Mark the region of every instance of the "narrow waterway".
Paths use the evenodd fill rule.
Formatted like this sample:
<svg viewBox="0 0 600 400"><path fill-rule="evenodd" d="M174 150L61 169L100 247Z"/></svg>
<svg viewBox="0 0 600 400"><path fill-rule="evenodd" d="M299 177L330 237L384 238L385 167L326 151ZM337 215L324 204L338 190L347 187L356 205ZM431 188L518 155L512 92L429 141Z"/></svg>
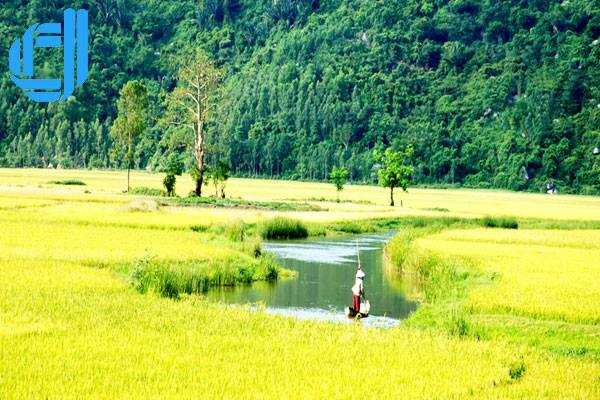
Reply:
<svg viewBox="0 0 600 400"><path fill-rule="evenodd" d="M297 271L297 278L285 279L272 283L259 282L252 285L229 288L221 288L210 291L207 295L211 300L239 304L265 304L268 312L305 319L342 322L351 322L344 316L344 308L351 303L351 291L357 266L357 245L363 269L367 274L364 280L366 295L371 304L371 315L361 322L368 326L394 326L416 309L417 304L407 299L400 288L385 276L383 265L383 247L392 234L363 235L341 238L297 241L271 242L263 244L263 249L274 254L285 268Z"/></svg>

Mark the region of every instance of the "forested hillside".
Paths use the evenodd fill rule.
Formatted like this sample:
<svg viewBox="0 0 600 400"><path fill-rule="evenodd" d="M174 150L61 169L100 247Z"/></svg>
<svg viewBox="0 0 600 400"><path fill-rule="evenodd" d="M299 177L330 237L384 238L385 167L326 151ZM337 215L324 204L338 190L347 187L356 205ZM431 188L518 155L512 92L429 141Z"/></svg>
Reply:
<svg viewBox="0 0 600 400"><path fill-rule="evenodd" d="M116 116L116 101L120 88L131 79L144 79L150 90L152 108L149 127L135 148L136 167L157 167L167 152L180 151L177 128L163 122L166 96L174 88L177 56L184 48L202 47L225 72L222 101L210 124L212 159L225 156L235 174L324 180L333 166L347 166L354 181L373 180L374 148L414 146L415 182L540 191L550 179L563 191L600 194L600 157L592 153L600 144L600 4L595 0L550 1L546 0L369 1L365 0L97 0L93 1L7 0L0 5L0 116L0 166L120 167L123 159L111 150L110 127ZM87 82L67 102L41 106L31 102L10 82L6 63L10 43L35 22L62 21L62 11L66 6L90 8L90 74ZM36 58L38 70L52 75L62 55L48 50Z"/></svg>

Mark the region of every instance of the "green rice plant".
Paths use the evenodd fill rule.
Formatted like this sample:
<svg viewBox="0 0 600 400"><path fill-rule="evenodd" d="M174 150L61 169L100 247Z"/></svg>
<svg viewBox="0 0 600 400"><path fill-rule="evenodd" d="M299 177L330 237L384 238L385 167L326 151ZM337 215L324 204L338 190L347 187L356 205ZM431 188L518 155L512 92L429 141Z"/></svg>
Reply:
<svg viewBox="0 0 600 400"><path fill-rule="evenodd" d="M259 228L260 236L264 239L274 240L279 239L299 239L308 237L308 230L304 223L299 220L285 217L277 217L264 221Z"/></svg>
<svg viewBox="0 0 600 400"><path fill-rule="evenodd" d="M450 316L446 321L446 328L448 333L453 336L464 337L468 336L470 332L470 325L464 312L457 310L453 310Z"/></svg>
<svg viewBox="0 0 600 400"><path fill-rule="evenodd" d="M402 272L405 261L407 258L413 241L415 237L415 231L403 231L392 238L386 246L386 255L390 262L385 263L388 274L392 273L396 276L400 277Z"/></svg>
<svg viewBox="0 0 600 400"><path fill-rule="evenodd" d="M324 224L314 223L310 223L306 226L308 227L309 235L311 237L323 237L327 236L328 232L328 228Z"/></svg>
<svg viewBox="0 0 600 400"><path fill-rule="evenodd" d="M367 220L362 221L341 221L330 225L330 228L335 231L352 234L358 234L372 232L377 230L371 221Z"/></svg>
<svg viewBox="0 0 600 400"><path fill-rule="evenodd" d="M225 234L228 239L234 242L243 242L248 235L247 230L246 224L240 220L236 220L238 221L233 221L227 224L225 228Z"/></svg>
<svg viewBox="0 0 600 400"><path fill-rule="evenodd" d="M86 183L81 180L75 179L65 179L63 180L56 180L50 181L47 183L51 184L56 185L79 186L86 186Z"/></svg>
<svg viewBox="0 0 600 400"><path fill-rule="evenodd" d="M235 242L231 244L232 247L240 251L241 253L246 254L254 258L257 258L263 255L261 243L260 239L253 237L248 238L242 242Z"/></svg>
<svg viewBox="0 0 600 400"><path fill-rule="evenodd" d="M207 231L211 228L210 227L209 225L196 224L189 227L193 231L198 233L202 233Z"/></svg>
<svg viewBox="0 0 600 400"><path fill-rule="evenodd" d="M512 229L518 229L519 225L517 220L513 217L497 217L487 216L481 219L481 225L485 227L493 228Z"/></svg>

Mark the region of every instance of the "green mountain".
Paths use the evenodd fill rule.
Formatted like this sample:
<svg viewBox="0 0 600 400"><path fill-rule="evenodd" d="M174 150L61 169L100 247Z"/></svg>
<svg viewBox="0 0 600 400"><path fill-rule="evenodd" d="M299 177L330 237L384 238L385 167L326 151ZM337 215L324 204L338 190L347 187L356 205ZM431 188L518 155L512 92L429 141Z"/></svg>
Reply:
<svg viewBox="0 0 600 400"><path fill-rule="evenodd" d="M90 74L87 82L67 102L42 105L31 103L9 80L6 61L0 65L0 165L13 166L120 167L119 156L112 153L108 131L115 117L117 92L130 79L144 79L149 87L153 106L150 127L136 147L136 167L156 166L172 150L173 128L160 123L165 95L173 89L177 55L188 46L202 47L226 72L224 101L210 124L211 137L236 174L301 179L325 179L333 166L346 165L355 181L372 181L374 148L414 146L415 182L540 191L550 179L563 191L600 194L600 156L593 155L593 149L600 146L600 4L595 0L548 1L544 0L367 1L337 0L171 0L27 1L8 0L0 4L0 50L7 58L9 44L35 22L61 21L64 7L82 7L90 9ZM38 69L50 75L60 69L60 54L48 50L36 58Z"/></svg>

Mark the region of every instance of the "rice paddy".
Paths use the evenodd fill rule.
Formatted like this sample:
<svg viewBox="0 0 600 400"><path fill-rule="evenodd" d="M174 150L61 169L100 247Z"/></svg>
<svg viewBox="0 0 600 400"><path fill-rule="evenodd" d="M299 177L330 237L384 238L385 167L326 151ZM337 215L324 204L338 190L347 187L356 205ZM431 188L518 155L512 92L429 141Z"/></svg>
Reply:
<svg viewBox="0 0 600 400"><path fill-rule="evenodd" d="M600 221L600 198L538 195L489 191L413 189L403 196L404 207L388 208L386 189L351 184L342 193L343 202L335 203L335 188L329 184L234 179L225 193L249 201L306 202L320 206L323 211L285 211L250 208L162 206L150 197L123 194L123 172L19 170L1 169L0 180L0 398L266 398L547 399L587 399L600 398L600 229L534 229L529 218L557 220L556 227L576 228L580 221ZM359 324L342 325L298 320L275 316L244 306L228 306L207 301L198 290L183 290L177 301L161 294L159 290L138 290L131 268L146 259L172 266L181 274L234 260L243 267L255 265L237 277L244 282L266 278L270 270L261 268L258 228L263 221L282 216L306 222L308 229L326 234L332 225L347 233L369 228L369 222L338 222L401 217L463 217L465 222L436 228L411 238L412 254L428 253L440 260L453 260L451 272L463 267L468 274L456 295L432 295L408 322L390 330L366 329ZM519 222L518 229L486 228L468 221L488 216L512 218ZM161 176L140 172L132 174L133 185L160 188ZM79 179L87 185L50 185L48 181ZM180 196L188 193L192 185L183 176L177 186ZM452 330L440 328L458 318L464 329ZM440 294L448 283L439 282Z"/></svg>

